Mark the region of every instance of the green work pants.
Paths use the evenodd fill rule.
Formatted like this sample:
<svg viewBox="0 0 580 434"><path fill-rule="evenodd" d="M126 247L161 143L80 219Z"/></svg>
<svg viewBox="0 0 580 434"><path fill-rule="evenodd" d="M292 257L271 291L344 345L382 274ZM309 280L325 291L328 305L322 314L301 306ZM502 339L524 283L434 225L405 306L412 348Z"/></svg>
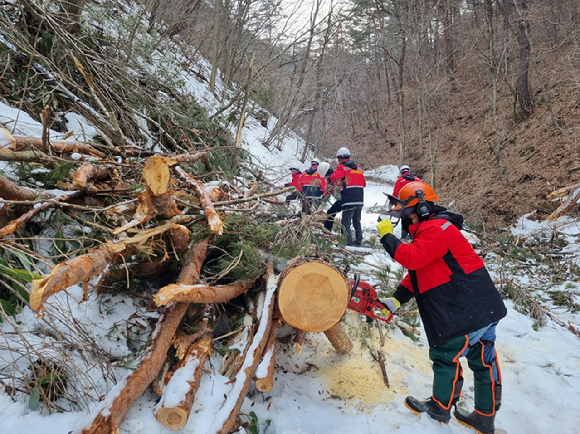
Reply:
<svg viewBox="0 0 580 434"><path fill-rule="evenodd" d="M501 374L497 360L497 356L494 345L495 337L495 323L490 331L486 330L484 335L475 333L459 337L443 343L430 347L429 356L433 364L434 379L433 384L433 397L443 408L448 409L459 399L463 382L462 369L459 358L464 355L467 359L469 368L474 373L474 389L475 411L485 415L493 415L500 405L501 399ZM488 337L492 339L482 339Z"/></svg>

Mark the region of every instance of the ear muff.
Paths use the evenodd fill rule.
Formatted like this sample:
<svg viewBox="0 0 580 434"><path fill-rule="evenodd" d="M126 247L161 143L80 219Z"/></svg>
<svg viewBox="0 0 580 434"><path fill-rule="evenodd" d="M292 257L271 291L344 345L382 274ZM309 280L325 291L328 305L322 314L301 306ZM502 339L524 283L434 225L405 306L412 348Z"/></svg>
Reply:
<svg viewBox="0 0 580 434"><path fill-rule="evenodd" d="M417 215L421 218L419 219L424 219L428 218L431 213L431 208L429 203L425 200L423 191L418 189L415 193L418 199L418 203L416 207L416 209Z"/></svg>

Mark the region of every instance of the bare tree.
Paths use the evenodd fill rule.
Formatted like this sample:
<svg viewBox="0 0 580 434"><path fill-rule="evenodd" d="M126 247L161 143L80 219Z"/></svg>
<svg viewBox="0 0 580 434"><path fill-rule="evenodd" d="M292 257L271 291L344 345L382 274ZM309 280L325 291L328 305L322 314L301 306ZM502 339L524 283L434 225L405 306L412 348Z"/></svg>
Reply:
<svg viewBox="0 0 580 434"><path fill-rule="evenodd" d="M523 118L528 118L531 114L533 110L533 105L530 86L528 78L529 74L530 58L530 50L528 11L527 0L514 0L515 5L518 16L518 25L519 57L517 73L517 84L516 88L518 100Z"/></svg>

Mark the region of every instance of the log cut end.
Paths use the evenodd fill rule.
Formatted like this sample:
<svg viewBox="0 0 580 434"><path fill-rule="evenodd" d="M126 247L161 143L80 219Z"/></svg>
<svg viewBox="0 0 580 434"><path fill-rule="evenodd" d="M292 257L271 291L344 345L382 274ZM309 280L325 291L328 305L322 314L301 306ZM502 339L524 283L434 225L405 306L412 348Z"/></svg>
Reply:
<svg viewBox="0 0 580 434"><path fill-rule="evenodd" d="M350 287L349 283L340 271L328 264L318 260L288 265L292 269L284 271L278 291L278 307L285 322L300 330L311 332L322 332L328 330L338 322L345 313L350 297Z"/></svg>
<svg viewBox="0 0 580 434"><path fill-rule="evenodd" d="M172 408L161 408L157 414L156 417L159 422L167 428L171 430L178 430L184 427L187 422L189 415L187 411L178 407L174 407Z"/></svg>

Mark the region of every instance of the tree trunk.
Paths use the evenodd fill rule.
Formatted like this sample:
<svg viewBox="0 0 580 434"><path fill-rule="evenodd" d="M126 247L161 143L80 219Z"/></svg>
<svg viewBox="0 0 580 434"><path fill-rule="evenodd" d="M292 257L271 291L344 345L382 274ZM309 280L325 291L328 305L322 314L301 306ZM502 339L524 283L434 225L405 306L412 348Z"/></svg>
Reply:
<svg viewBox="0 0 580 434"><path fill-rule="evenodd" d="M321 332L328 330L340 321L345 312L351 296L350 284L341 272L330 264L320 259L306 258L297 258L281 273L278 296L278 307L282 317L285 322L302 331Z"/></svg>
<svg viewBox="0 0 580 434"><path fill-rule="evenodd" d="M514 0L516 2L516 7L519 15L518 24L519 31L518 35L519 45L519 57L517 73L517 86L516 91L522 115L526 120L531 114L533 109L533 105L528 77L529 75L530 54L529 27L527 4L527 0Z"/></svg>
<svg viewBox="0 0 580 434"><path fill-rule="evenodd" d="M174 335L181 320L185 314L189 305L188 303L174 303L166 309L158 322L156 328L151 334L152 338L139 366L111 391L104 400L96 416L90 426L83 429L80 434L118 434L120 425L126 414L156 376L165 360ZM199 275L208 247L208 241L204 240L192 247L186 256L184 265L178 278L179 283L193 283L199 279Z"/></svg>
<svg viewBox="0 0 580 434"><path fill-rule="evenodd" d="M182 360L181 360L171 378L164 388L161 399L156 406L158 410L156 417L159 422L170 430L179 430L187 423L195 397L195 394L199 386L205 363L212 351L211 340L211 334L212 330L208 327L204 337L190 346ZM186 393L183 393L183 388L186 383L188 385Z"/></svg>

